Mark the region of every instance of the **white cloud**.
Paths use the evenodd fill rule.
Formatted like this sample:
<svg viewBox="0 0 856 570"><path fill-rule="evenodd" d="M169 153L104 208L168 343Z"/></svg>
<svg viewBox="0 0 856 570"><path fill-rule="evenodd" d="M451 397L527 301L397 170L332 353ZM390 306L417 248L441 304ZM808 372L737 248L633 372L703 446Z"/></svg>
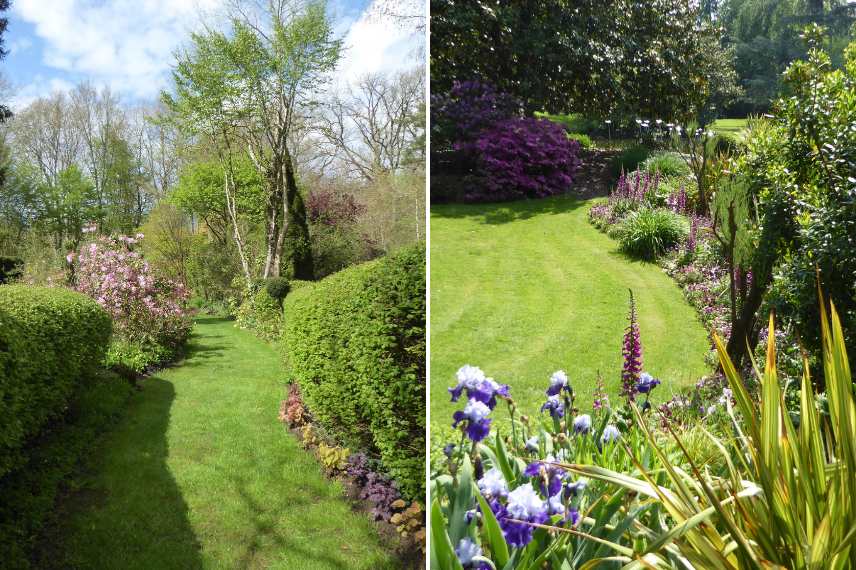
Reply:
<svg viewBox="0 0 856 570"><path fill-rule="evenodd" d="M43 44L42 60L45 66L61 71L63 77L90 81L97 85L108 85L114 93L137 99L152 99L170 84L169 72L174 62L174 51L189 39L189 32L198 27L202 19L216 13L224 4L224 0L51 0L47 9L45 0L14 0L13 7L15 16L33 25L35 34ZM351 83L367 73L392 71L416 66L421 58L413 51L422 43L418 34L370 13L371 7L360 13L341 0L333 0L335 29L344 40L345 51L338 67L340 77ZM68 82L64 79L45 79L50 70L40 70L34 81L19 89L15 101L16 106L57 89L66 90Z"/></svg>
<svg viewBox="0 0 856 570"><path fill-rule="evenodd" d="M373 13L370 5L356 21L351 24L344 38L344 54L339 64L339 71L343 74L346 81L352 82L369 73L387 72L411 68L416 65L424 64L422 55L414 52L420 45L424 45L420 40L419 33L405 29L386 18L379 17Z"/></svg>
<svg viewBox="0 0 856 570"><path fill-rule="evenodd" d="M11 54L16 55L26 51L33 46L33 42L31 38L27 37L17 37L10 41L8 45L8 49Z"/></svg>
<svg viewBox="0 0 856 570"><path fill-rule="evenodd" d="M41 75L37 75L31 82L22 87L15 89L14 94L9 101L9 107L14 111L19 111L24 108L37 99L51 94L55 92L70 92L74 87L73 83L61 78L46 78Z"/></svg>
<svg viewBox="0 0 856 570"><path fill-rule="evenodd" d="M188 32L199 22L199 14L208 12L220 5L220 0L120 0L109 2L90 0L52 0L50 9L46 9L44 0L16 0L12 5L16 15L34 26L36 35L45 42L43 57L45 65L70 73L82 75L95 83L109 85L114 91L140 98L153 98L167 85L173 52L187 37Z"/></svg>

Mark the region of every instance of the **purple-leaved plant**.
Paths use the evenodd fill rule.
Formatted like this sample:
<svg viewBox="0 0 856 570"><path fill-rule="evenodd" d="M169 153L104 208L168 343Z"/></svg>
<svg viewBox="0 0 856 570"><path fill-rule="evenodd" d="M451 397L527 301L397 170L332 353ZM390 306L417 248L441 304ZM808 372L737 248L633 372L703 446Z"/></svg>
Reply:
<svg viewBox="0 0 856 570"><path fill-rule="evenodd" d="M367 456L363 453L357 453L349 456L346 472L360 489L359 498L372 503L371 514L375 520L389 521L394 513L392 503L401 498L397 488L392 480L384 475L373 470Z"/></svg>
<svg viewBox="0 0 856 570"><path fill-rule="evenodd" d="M642 372L642 346L635 302L632 290L630 290L629 326L625 330L622 353L624 360L622 375L622 387L621 394L630 402L635 400L638 381Z"/></svg>

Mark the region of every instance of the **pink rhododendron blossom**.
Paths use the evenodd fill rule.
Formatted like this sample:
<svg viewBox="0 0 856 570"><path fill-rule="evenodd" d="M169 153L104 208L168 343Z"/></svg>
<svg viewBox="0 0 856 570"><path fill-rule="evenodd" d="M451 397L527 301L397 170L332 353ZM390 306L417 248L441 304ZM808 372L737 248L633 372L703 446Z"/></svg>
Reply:
<svg viewBox="0 0 856 570"><path fill-rule="evenodd" d="M177 347L187 339L192 324L186 306L190 294L182 284L165 279L155 273L139 254L131 249L138 239L122 236L118 238L101 237L97 241L82 248L78 255L78 264L76 290L93 298L112 315L114 323L114 331L125 340L168 347Z"/></svg>

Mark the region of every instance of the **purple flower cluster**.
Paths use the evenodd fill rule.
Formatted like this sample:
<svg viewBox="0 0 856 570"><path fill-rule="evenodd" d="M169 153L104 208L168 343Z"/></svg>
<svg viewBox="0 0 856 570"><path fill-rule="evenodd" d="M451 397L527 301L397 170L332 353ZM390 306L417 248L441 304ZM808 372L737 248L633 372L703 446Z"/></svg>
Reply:
<svg viewBox="0 0 856 570"><path fill-rule="evenodd" d="M337 227L356 223L358 219L366 210L365 206L357 202L354 196L348 193L337 193L331 189L323 188L311 190L306 200L306 208L308 217L311 222Z"/></svg>
<svg viewBox="0 0 856 570"><path fill-rule="evenodd" d="M513 118L502 121L480 133L471 146L476 156L476 188L465 197L470 201L497 201L527 198L541 198L565 192L570 188L575 173L581 165L579 157L579 142L569 139L561 126L550 121L532 118ZM465 143L458 143L458 149L465 149Z"/></svg>
<svg viewBox="0 0 856 570"><path fill-rule="evenodd" d="M452 427L456 427L460 424L465 424L465 432L468 438L474 442L482 441L489 433L491 420L488 416L495 407L497 402L497 397L504 398L509 398L509 386L496 383L492 378L488 378L480 368L469 365L465 365L458 370L457 375L458 384L449 390L452 402L456 402L465 391L468 399L465 409L454 412Z"/></svg>
<svg viewBox="0 0 856 570"><path fill-rule="evenodd" d="M630 402L634 401L637 388L638 381L642 372L642 348L640 332L637 317L635 301L631 289L630 296L629 324L625 331L622 352L624 360L622 375L622 387L621 394Z"/></svg>
<svg viewBox="0 0 856 570"><path fill-rule="evenodd" d="M460 144L474 139L484 130L490 128L498 122L511 117L519 116L521 105L520 101L508 94L498 92L489 84L478 81L455 81L450 92L431 96L432 144Z"/></svg>
<svg viewBox="0 0 856 570"><path fill-rule="evenodd" d="M622 172L615 188L609 197L609 203L612 204L619 200L628 200L640 204L644 202L649 195L656 194L660 181L660 175L658 171L653 175L646 171L636 171L627 175Z"/></svg>
<svg viewBox="0 0 856 570"><path fill-rule="evenodd" d="M682 184L677 192L674 192L667 197L666 202L668 208L677 213L682 214L687 213L687 196L685 184Z"/></svg>
<svg viewBox="0 0 856 570"><path fill-rule="evenodd" d="M524 475L531 480L510 491L501 471L495 468L487 472L478 482L478 487L487 500L502 529L505 538L509 545L519 548L525 547L532 539L534 528L533 524L544 524L554 515L562 516L555 524L576 524L579 519L579 512L570 503L584 488L583 482L571 482L569 473L555 464L555 457L549 456L544 460L531 463L525 468Z"/></svg>

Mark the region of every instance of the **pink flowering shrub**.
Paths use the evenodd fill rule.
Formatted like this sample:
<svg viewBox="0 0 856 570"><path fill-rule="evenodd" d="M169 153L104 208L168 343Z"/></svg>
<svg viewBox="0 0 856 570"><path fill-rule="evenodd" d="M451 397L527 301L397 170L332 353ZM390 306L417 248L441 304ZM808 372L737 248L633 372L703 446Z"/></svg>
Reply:
<svg viewBox="0 0 856 570"><path fill-rule="evenodd" d="M133 246L144 237L140 233L135 237L121 236L117 238L101 237L89 244L82 246L76 257L74 289L94 299L111 315L120 353L132 358L131 367L140 370L157 361L172 357L188 338L192 324L187 308L188 292L181 284L158 276Z"/></svg>

